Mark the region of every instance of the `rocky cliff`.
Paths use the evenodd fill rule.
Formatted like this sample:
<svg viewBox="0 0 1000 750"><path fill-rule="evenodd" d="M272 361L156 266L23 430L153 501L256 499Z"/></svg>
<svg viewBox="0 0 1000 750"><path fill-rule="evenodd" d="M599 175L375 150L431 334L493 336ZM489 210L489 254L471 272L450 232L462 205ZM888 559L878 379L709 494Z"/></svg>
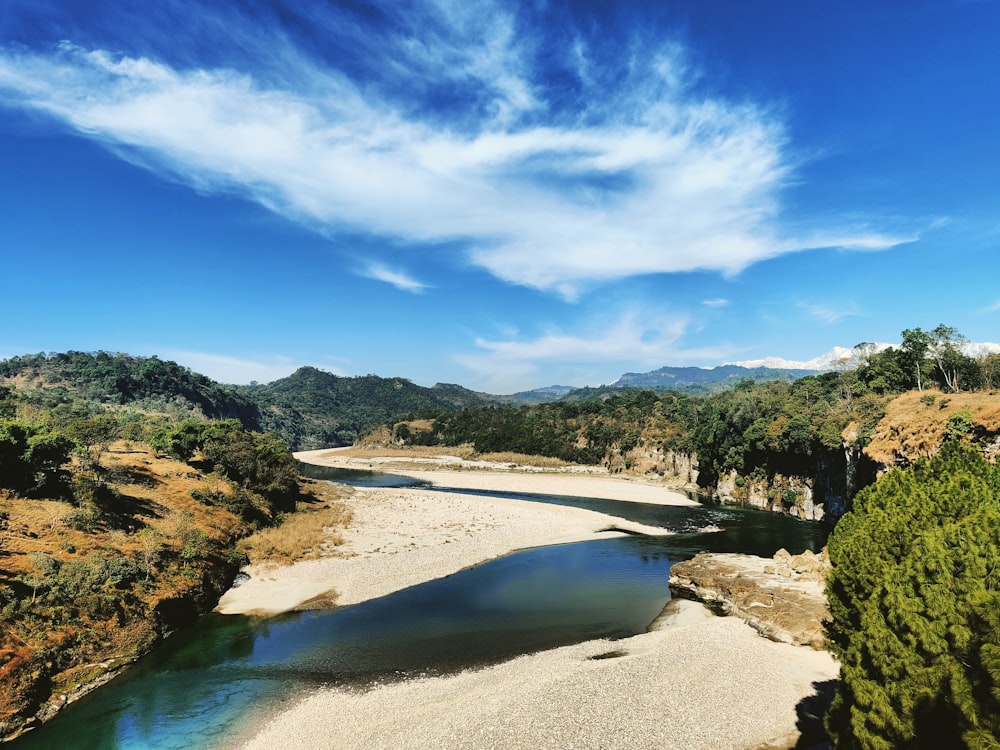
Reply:
<svg viewBox="0 0 1000 750"><path fill-rule="evenodd" d="M745 505L763 510L785 513L801 519L835 521L849 509L851 499L861 488L874 481L880 466L859 450L847 445L840 451L827 451L815 456L815 468L810 476L776 474L769 476L754 473L742 475L734 471L724 473L713 486L701 486L697 455L641 445L627 452L612 450L603 464L613 473L654 474L687 489L705 493L725 504Z"/></svg>

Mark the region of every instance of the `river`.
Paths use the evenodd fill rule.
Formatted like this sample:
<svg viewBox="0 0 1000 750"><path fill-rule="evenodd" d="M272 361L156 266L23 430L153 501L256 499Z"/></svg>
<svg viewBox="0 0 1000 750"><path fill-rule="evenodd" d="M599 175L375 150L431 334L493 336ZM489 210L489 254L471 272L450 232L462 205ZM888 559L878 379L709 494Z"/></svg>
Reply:
<svg viewBox="0 0 1000 750"><path fill-rule="evenodd" d="M530 549L374 600L339 609L290 614L275 618L209 615L192 628L176 634L118 678L69 707L50 722L9 745L13 748L80 748L140 750L231 747L248 728L316 686L340 684L359 687L424 674L442 674L503 661L517 655L597 638L622 638L643 632L671 598L667 583L671 565L704 550L741 552L769 556L783 546L794 553L823 546L825 527L771 513L726 506L668 506L556 496L485 493L528 500L579 506L679 532L665 537L630 536ZM354 481L382 483L393 481L375 476Z"/></svg>

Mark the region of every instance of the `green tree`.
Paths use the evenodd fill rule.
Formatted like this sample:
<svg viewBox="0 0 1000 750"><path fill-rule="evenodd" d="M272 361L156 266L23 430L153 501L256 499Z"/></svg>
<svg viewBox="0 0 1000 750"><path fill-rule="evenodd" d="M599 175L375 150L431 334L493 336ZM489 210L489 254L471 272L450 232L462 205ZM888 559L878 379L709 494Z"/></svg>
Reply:
<svg viewBox="0 0 1000 750"><path fill-rule="evenodd" d="M858 376L868 387L872 391L881 394L902 392L909 386L910 380L905 370L906 364L906 354L901 350L890 347L880 352L870 354L863 365L858 368Z"/></svg>
<svg viewBox="0 0 1000 750"><path fill-rule="evenodd" d="M28 441L30 433L26 426L18 422L10 420L2 420L0 424L0 484L8 489L21 490L27 486L30 472L24 455L28 447Z"/></svg>
<svg viewBox="0 0 1000 750"><path fill-rule="evenodd" d="M185 418L179 422L163 424L156 428L150 442L155 449L184 461L191 459L203 446L209 423L193 418Z"/></svg>
<svg viewBox="0 0 1000 750"><path fill-rule="evenodd" d="M973 447L955 440L946 444L937 456L919 462L909 469L893 471L855 497L854 509L840 520L828 543L833 568L826 587L832 619L829 631L831 648L842 664L839 689L827 718L827 727L836 748L1000 748L1000 571L1000 474Z"/></svg>
<svg viewBox="0 0 1000 750"><path fill-rule="evenodd" d="M931 335L929 351L937 366L937 372L945 389L958 393L963 385L967 388L976 388L981 380L978 364L973 358L964 354L961 350L967 339L954 328L941 324L935 328Z"/></svg>
<svg viewBox="0 0 1000 750"><path fill-rule="evenodd" d="M902 350L904 355L901 363L904 370L913 374L915 384L918 390L923 390L923 375L925 364L932 339L930 335L919 328L902 330Z"/></svg>
<svg viewBox="0 0 1000 750"><path fill-rule="evenodd" d="M983 386L988 389L994 389L1000 386L1000 353L990 353L980 358L978 362L983 382Z"/></svg>

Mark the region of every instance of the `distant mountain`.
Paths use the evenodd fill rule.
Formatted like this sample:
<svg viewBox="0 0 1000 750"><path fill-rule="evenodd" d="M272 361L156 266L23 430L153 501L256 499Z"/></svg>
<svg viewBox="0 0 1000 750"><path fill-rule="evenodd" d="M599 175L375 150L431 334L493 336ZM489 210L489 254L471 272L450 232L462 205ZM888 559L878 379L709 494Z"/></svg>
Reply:
<svg viewBox="0 0 1000 750"><path fill-rule="evenodd" d="M520 392L504 396L491 397L505 403L511 403L523 405L531 405L545 403L549 403L558 400L579 389L572 386L554 385Z"/></svg>
<svg viewBox="0 0 1000 750"><path fill-rule="evenodd" d="M743 380L765 381L780 380L792 380L809 375L816 375L819 370L807 369L793 369L766 367L745 367L737 365L724 365L711 368L687 367L663 367L653 371L644 373L626 373L610 385L614 388L640 388L658 391L673 390L694 395L715 392L730 388Z"/></svg>

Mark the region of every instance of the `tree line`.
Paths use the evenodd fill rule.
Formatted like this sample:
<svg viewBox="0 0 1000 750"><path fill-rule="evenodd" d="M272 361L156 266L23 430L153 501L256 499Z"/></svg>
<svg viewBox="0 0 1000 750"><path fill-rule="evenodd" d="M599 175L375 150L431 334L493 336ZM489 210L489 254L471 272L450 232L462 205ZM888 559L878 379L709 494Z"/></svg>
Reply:
<svg viewBox="0 0 1000 750"><path fill-rule="evenodd" d="M1000 353L977 358L963 353L964 339L955 329L942 325L927 333L918 328L902 331L902 345L881 350L868 343L859 344L837 370L794 380L765 382L743 381L730 390L705 396L630 390L606 392L591 401L568 400L526 407L492 405L418 415L430 420L430 429L416 429L408 419L393 426L393 437L401 444L454 446L469 443L480 453L506 451L555 457L584 464L605 463L611 454L625 454L640 444L661 449L696 453L704 483L708 486L728 471L743 475L810 474L818 457L829 451L843 451L845 427L853 425L851 447L864 448L891 397L911 389L939 388L949 392L1000 387Z"/></svg>

